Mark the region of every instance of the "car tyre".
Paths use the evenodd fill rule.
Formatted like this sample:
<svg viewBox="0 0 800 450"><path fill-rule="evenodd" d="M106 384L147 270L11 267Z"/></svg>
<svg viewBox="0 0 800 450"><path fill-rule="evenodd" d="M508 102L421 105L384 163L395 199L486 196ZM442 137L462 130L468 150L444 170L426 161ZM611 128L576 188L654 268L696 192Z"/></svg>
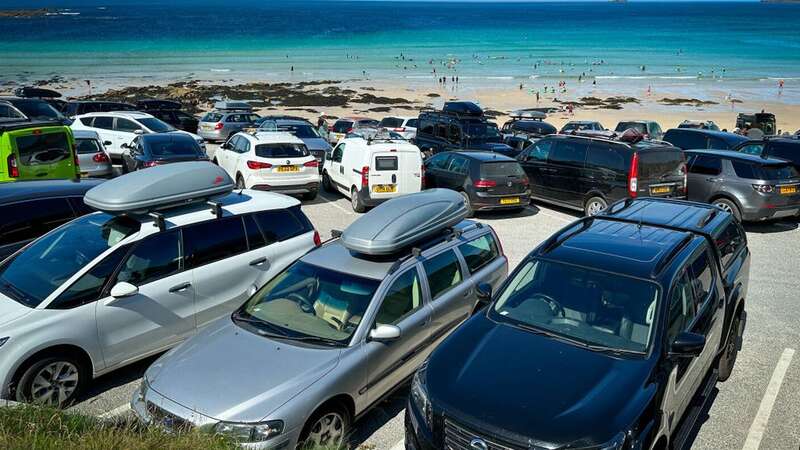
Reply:
<svg viewBox="0 0 800 450"><path fill-rule="evenodd" d="M730 200L723 198L717 198L712 203L713 205L719 207L725 211L731 213L737 221L741 222L742 218L741 212L736 204Z"/></svg>
<svg viewBox="0 0 800 450"><path fill-rule="evenodd" d="M22 373L17 384L15 396L17 401L61 408L68 406L73 402L86 384L90 376L90 371L81 360L69 355L62 356L45 356L29 365Z"/></svg>
<svg viewBox="0 0 800 450"><path fill-rule="evenodd" d="M311 191L302 195L303 200L310 201L315 200L318 194L318 190L313 190Z"/></svg>
<svg viewBox="0 0 800 450"><path fill-rule="evenodd" d="M302 430L297 448L299 449L314 448L345 448L349 436L350 430L351 420L349 412L343 406L334 404L322 408L313 414Z"/></svg>
<svg viewBox="0 0 800 450"><path fill-rule="evenodd" d="M322 183L323 189L327 192L331 193L334 192L334 188L331 180L326 170L322 175Z"/></svg>
<svg viewBox="0 0 800 450"><path fill-rule="evenodd" d="M600 213L605 210L608 206L606 200L599 196L595 196L586 201L584 208L585 215L588 217L594 216Z"/></svg>
<svg viewBox="0 0 800 450"><path fill-rule="evenodd" d="M464 199L466 208L467 209L467 213L466 217L473 217L475 213L475 212L472 208L469 196L467 193L462 191L461 194Z"/></svg>
<svg viewBox="0 0 800 450"><path fill-rule="evenodd" d="M731 376L736 361L741 344L744 322L741 314L738 314L731 326L731 331L722 354L719 359L718 364L718 379L721 383L725 381Z"/></svg>
<svg viewBox="0 0 800 450"><path fill-rule="evenodd" d="M360 198L357 190L355 186L351 190L351 205L353 210L358 213L363 213L366 211L366 207Z"/></svg>
<svg viewBox="0 0 800 450"><path fill-rule="evenodd" d="M235 188L240 190L246 188L244 180L241 174L237 174L236 180L236 184Z"/></svg>

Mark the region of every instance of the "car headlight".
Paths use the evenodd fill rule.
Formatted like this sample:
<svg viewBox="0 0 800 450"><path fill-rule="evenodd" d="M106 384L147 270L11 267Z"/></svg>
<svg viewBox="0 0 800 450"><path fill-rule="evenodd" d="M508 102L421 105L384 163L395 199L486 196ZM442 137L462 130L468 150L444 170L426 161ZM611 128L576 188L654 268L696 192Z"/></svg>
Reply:
<svg viewBox="0 0 800 450"><path fill-rule="evenodd" d="M231 438L239 442L256 442L265 441L281 434L284 428L284 423L280 420L274 420L261 423L246 423L220 422L215 425L214 430L215 432Z"/></svg>
<svg viewBox="0 0 800 450"><path fill-rule="evenodd" d="M413 378L410 392L412 401L423 417L427 426L430 428L432 425L432 410L424 379L426 367L424 363L415 374Z"/></svg>
<svg viewBox="0 0 800 450"><path fill-rule="evenodd" d="M11 338L7 337L2 337L4 338L0 338L0 347L1 347Z"/></svg>

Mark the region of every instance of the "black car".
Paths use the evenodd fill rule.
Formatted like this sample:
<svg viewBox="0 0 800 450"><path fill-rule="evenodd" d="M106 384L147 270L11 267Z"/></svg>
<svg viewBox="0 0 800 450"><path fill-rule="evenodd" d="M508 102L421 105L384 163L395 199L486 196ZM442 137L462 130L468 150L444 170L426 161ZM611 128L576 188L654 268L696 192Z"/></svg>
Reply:
<svg viewBox="0 0 800 450"><path fill-rule="evenodd" d="M199 120L198 118L182 110L182 104L176 101L160 99L146 99L137 101L136 106L139 111L148 113L180 130L186 131L192 133L197 133Z"/></svg>
<svg viewBox="0 0 800 450"><path fill-rule="evenodd" d="M69 101L64 107L62 111L67 117L73 117L89 113L96 112L134 111L139 111L135 105L129 103L108 101Z"/></svg>
<svg viewBox="0 0 800 450"><path fill-rule="evenodd" d="M102 182L101 180L83 179L81 180L58 180L24 181L3 184L0 188L0 255L0 262L28 243L64 223L93 211L83 203L83 196L88 190Z"/></svg>
<svg viewBox="0 0 800 450"><path fill-rule="evenodd" d="M488 210L513 209L521 210L530 203L530 188L528 178L516 160L494 152L476 151L462 151L458 152L445 152L437 154L425 161L425 188L447 188L462 193L471 212Z"/></svg>
<svg viewBox="0 0 800 450"><path fill-rule="evenodd" d="M748 154L765 157L778 158L791 162L800 171L800 134L792 136L786 136L774 137L770 136L758 141L748 141L744 142L734 149L737 151Z"/></svg>
<svg viewBox="0 0 800 450"><path fill-rule="evenodd" d="M745 303L748 287L750 256L744 231L731 215L709 205L662 199L640 199L613 204L610 215L585 217L562 229L534 250L499 288L491 304L459 327L436 348L414 377L406 414L406 450L565 449L617 450L682 448L718 381L725 381L731 374L740 347L746 319ZM482 283L477 290L485 301L490 295L491 286Z"/></svg>
<svg viewBox="0 0 800 450"><path fill-rule="evenodd" d="M504 143L511 147L512 150L513 151L505 155L515 158L525 149L536 142L538 139L532 136L524 134L515 134L513 135L506 135L503 139Z"/></svg>
<svg viewBox="0 0 800 450"><path fill-rule="evenodd" d="M122 169L125 173L150 167L176 162L208 160L206 154L192 136L181 132L166 132L140 135L136 137L132 143L124 145L125 150L122 156Z"/></svg>
<svg viewBox="0 0 800 450"><path fill-rule="evenodd" d="M657 197L686 198L686 167L684 153L679 149L666 144L647 141L640 141L633 144L614 140L570 135L551 135L540 140L525 150L517 157L531 182L532 198L583 211L587 215L594 215L606 208L608 204L627 197L653 196Z"/></svg>
<svg viewBox="0 0 800 450"><path fill-rule="evenodd" d="M468 149L491 151L502 153L512 152L511 148L503 142L503 137L496 124L490 122L479 107L469 102L447 102L441 111L428 110L420 113L415 141L416 145L428 156L445 151Z"/></svg>
<svg viewBox="0 0 800 450"><path fill-rule="evenodd" d="M31 120L39 120L58 121L64 124L68 123L67 119L49 103L41 99L35 98L9 97L0 97L0 100L5 102L11 105Z"/></svg>
<svg viewBox="0 0 800 450"><path fill-rule="evenodd" d="M685 150L694 149L707 149L730 150L749 140L744 136L732 133L702 129L684 128L674 128L667 131L663 136L663 140L670 143L675 146Z"/></svg>

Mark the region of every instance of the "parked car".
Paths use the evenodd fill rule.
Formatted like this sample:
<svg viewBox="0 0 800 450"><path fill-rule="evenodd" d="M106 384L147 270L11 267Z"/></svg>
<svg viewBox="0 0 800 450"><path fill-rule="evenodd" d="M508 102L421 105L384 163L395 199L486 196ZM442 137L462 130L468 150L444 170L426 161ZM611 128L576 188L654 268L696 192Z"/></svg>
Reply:
<svg viewBox="0 0 800 450"><path fill-rule="evenodd" d="M377 128L379 124L378 121L370 118L355 116L339 118L329 129L328 139L330 144L334 146L355 128L365 128L363 127Z"/></svg>
<svg viewBox="0 0 800 450"><path fill-rule="evenodd" d="M516 134L512 135L504 135L503 142L511 148L513 152L503 153L507 156L514 158L516 158L522 151L530 146L538 140L538 138L525 134Z"/></svg>
<svg viewBox="0 0 800 450"><path fill-rule="evenodd" d="M0 390L2 397L54 406L67 406L93 378L151 355L161 353L241 305L256 290L320 241L295 199L254 191L232 194L233 182L223 170L205 161L167 165L125 175L92 188L83 199L86 204L101 211L80 217L42 236L0 264L0 294L2 350L0 361Z"/></svg>
<svg viewBox="0 0 800 450"><path fill-rule="evenodd" d="M644 141L629 143L606 139L567 135L551 135L540 140L519 155L518 159L531 182L532 198L539 200L583 211L586 215L595 215L617 200L629 197L648 196L678 198L686 198L686 163L682 150L665 144Z"/></svg>
<svg viewBox="0 0 800 450"><path fill-rule="evenodd" d="M771 136L758 141L747 141L740 144L735 150L743 153L765 157L778 158L791 162L800 172L800 134L792 136Z"/></svg>
<svg viewBox="0 0 800 450"><path fill-rule="evenodd" d="M412 140L416 137L416 133L418 124L418 117L399 117L389 116L391 117L386 117L381 120L378 126L388 131L392 131L398 133L408 140Z"/></svg>
<svg viewBox="0 0 800 450"><path fill-rule="evenodd" d="M532 448L635 449L684 448L694 426L714 394L714 386L731 375L741 343L746 319L745 304L749 282L750 255L744 231L731 215L708 205L660 199L622 201L609 215L581 219L564 228L534 250L492 297L492 304L460 327L441 344L414 376L405 416L407 450L527 449ZM486 302L493 290L488 286L477 287Z"/></svg>
<svg viewBox="0 0 800 450"><path fill-rule="evenodd" d="M289 194L301 194L305 200L313 200L318 194L320 179L317 160L310 153L302 140L288 133L282 132L266 132L246 133L242 132L232 136L214 155L214 162L224 168L231 177L235 179L237 188L243 188L274 191Z"/></svg>
<svg viewBox="0 0 800 450"><path fill-rule="evenodd" d="M248 127L254 127L255 122L258 121L260 117L252 112L252 107L248 104L244 102L217 102L215 105L215 110L208 113L200 119L198 127L198 133L202 138L212 142L226 141L234 134Z"/></svg>
<svg viewBox="0 0 800 450"><path fill-rule="evenodd" d="M69 122L67 118L47 102L38 98L28 98L18 97L0 96L0 101L11 105L20 112L22 112L29 120L59 122L62 124L68 125Z"/></svg>
<svg viewBox="0 0 800 450"><path fill-rule="evenodd" d="M23 86L25 87L20 87L14 90L14 95L24 98L30 98L43 100L53 107L57 111L61 112L67 104L66 100L61 99L62 93L49 89L32 86Z"/></svg>
<svg viewBox="0 0 800 450"><path fill-rule="evenodd" d="M0 223L0 262L36 238L65 223L93 211L83 203L83 197L86 191L99 184L102 180L46 180L44 181L28 181L3 185L0 189L0 215L3 219Z"/></svg>
<svg viewBox="0 0 800 450"><path fill-rule="evenodd" d="M514 150L503 142L503 136L495 123L489 121L480 107L470 102L446 102L441 111L427 110L419 114L419 125L415 142L424 153L428 157L440 152L467 149L475 150L494 151L500 153L510 153Z"/></svg>
<svg viewBox="0 0 800 450"><path fill-rule="evenodd" d="M146 134L137 136L131 143L126 145L123 155L122 169L123 173L131 172L142 169L171 163L191 161L207 161L208 159L204 151L193 137L185 133L173 132Z"/></svg>
<svg viewBox="0 0 800 450"><path fill-rule="evenodd" d="M333 150L331 158L325 161L322 174L323 189L329 192L336 192L349 197L354 212L363 213L369 207L375 206L387 200L404 195L419 192L423 187L423 162L419 148L398 136L392 137L384 131L376 131L366 136L355 135L342 139Z"/></svg>
<svg viewBox="0 0 800 450"><path fill-rule="evenodd" d="M674 128L667 131L663 136L663 140L670 143L675 146L685 150L694 149L710 149L731 150L737 147L748 139L744 136L732 133L702 129L684 128Z"/></svg>
<svg viewBox="0 0 800 450"><path fill-rule="evenodd" d="M686 152L688 169L688 187L690 200L713 204L734 215L740 221L757 221L797 216L800 212L800 173L791 163L781 159L756 156L738 152L711 150L692 150Z"/></svg>
<svg viewBox="0 0 800 450"><path fill-rule="evenodd" d="M298 119L275 117L275 118L264 120L260 123L258 131L277 131L289 133L302 140L317 162L319 171L321 173L326 159L331 156L332 148L326 139L321 137L314 125L304 119Z"/></svg>
<svg viewBox="0 0 800 450"><path fill-rule="evenodd" d="M614 131L621 134L630 129L634 129L645 137L645 139L657 140L661 140L663 135L662 129L658 123L654 121L640 120L633 120L629 121L620 121L617 125Z"/></svg>
<svg viewBox="0 0 800 450"><path fill-rule="evenodd" d="M448 191L428 191L390 200L352 223L341 236L306 254L262 288L228 318L221 319L178 348L160 358L145 373L140 389L133 395L132 406L140 420L167 429L197 429L229 436L244 447L265 449L340 448L350 434L354 422L407 380L438 343L476 310L475 284L486 283L497 286L507 273L507 261L494 231L488 226L462 220L464 211L460 196Z"/></svg>
<svg viewBox="0 0 800 450"><path fill-rule="evenodd" d="M87 130L75 130L73 134L75 141L79 167L81 177L98 177L107 178L113 175L111 160L106 151L104 146L111 141L104 142L96 132Z"/></svg>
<svg viewBox="0 0 800 450"><path fill-rule="evenodd" d="M447 188L458 192L463 196L471 214L478 211L499 210L522 210L529 204L531 191L529 180L519 163L514 159L492 152L471 151L447 152L436 154L425 162L425 188Z"/></svg>
<svg viewBox="0 0 800 450"><path fill-rule="evenodd" d="M163 100L144 100L136 103L139 110L148 113L179 130L185 131L196 134L198 130L199 119L193 115L181 110L183 106L178 102Z"/></svg>
<svg viewBox="0 0 800 450"><path fill-rule="evenodd" d="M717 124L713 121L709 120L705 121L695 120L685 120L679 124L677 128L686 129L698 129L716 131L721 131Z"/></svg>
<svg viewBox="0 0 800 450"><path fill-rule="evenodd" d="M67 117L74 118L78 116L91 113L106 112L134 112L138 110L136 106L129 103L109 101L96 101L74 100L68 102L62 111Z"/></svg>
<svg viewBox="0 0 800 450"><path fill-rule="evenodd" d="M78 157L75 151L75 142L70 128L57 121L28 120L27 117L0 121L0 183L16 181L51 179L74 179L79 177Z"/></svg>
<svg viewBox="0 0 800 450"><path fill-rule="evenodd" d="M177 132L189 135L205 150L205 144L201 136L179 130L147 113L135 112L106 112L104 113L91 113L76 117L72 125L73 130L88 130L97 132L104 141L110 141L111 145L106 145L106 149L114 165L122 165L122 156L126 149L123 145L129 145L139 135L143 134Z"/></svg>
<svg viewBox="0 0 800 450"><path fill-rule="evenodd" d="M577 131L606 131L605 127L600 123L596 121L569 121L563 126L559 132L561 134L568 134Z"/></svg>
<svg viewBox="0 0 800 450"><path fill-rule="evenodd" d="M762 112L760 113L749 114L743 113L738 113L735 126L742 130L757 130L761 136L768 135L774 135L777 131L775 114Z"/></svg>

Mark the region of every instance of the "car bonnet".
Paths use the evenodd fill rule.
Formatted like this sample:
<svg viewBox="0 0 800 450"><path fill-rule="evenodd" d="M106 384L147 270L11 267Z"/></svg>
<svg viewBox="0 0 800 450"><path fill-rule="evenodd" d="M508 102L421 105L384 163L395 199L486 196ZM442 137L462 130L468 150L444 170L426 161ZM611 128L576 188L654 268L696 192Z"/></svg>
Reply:
<svg viewBox="0 0 800 450"><path fill-rule="evenodd" d="M31 313L33 309L21 304L2 294L0 294L0 328ZM6 336L2 334L6 329L0 329L0 339Z"/></svg>

